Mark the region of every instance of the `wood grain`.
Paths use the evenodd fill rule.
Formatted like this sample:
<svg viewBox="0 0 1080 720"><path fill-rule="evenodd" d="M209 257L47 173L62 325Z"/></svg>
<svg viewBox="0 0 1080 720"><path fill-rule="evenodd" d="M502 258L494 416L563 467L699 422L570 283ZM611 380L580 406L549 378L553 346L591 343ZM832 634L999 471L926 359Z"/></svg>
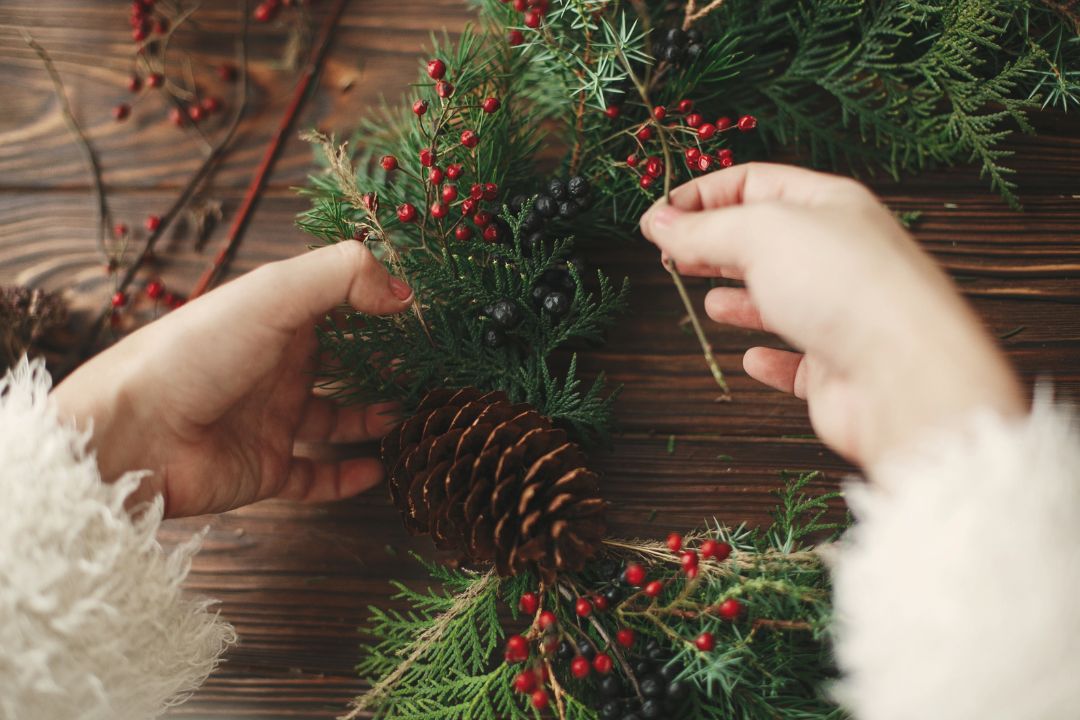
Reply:
<svg viewBox="0 0 1080 720"><path fill-rule="evenodd" d="M609 246L588 248L587 259L615 275L629 275L635 288L632 312L610 335L610 344L583 359L586 372L605 370L623 389L618 402L620 429L612 448L598 453L616 533L657 536L714 515L727 522L766 522L782 469L820 469L827 473L819 486L832 488L851 468L814 441L803 404L757 385L740 371L740 353L752 344L776 342L767 336L730 328L709 328L720 360L729 373L736 402L719 405L692 338L679 329L680 305L652 250L642 244L613 240ZM92 241L93 208L84 167L63 125L47 76L13 28L27 26L55 57L78 115L102 157L114 216L134 227L167 205L199 161L199 144L163 120L168 107L154 94L141 95L127 124L113 123L109 108L130 98L123 83L132 66L125 2L11 0L0 5L0 280L67 290L76 310L95 309L112 290ZM426 540L408 538L381 491L335 505L305 507L271 501L221 516L168 522L162 538L169 544L208 524L209 534L188 583L191 590L222 599L221 612L236 624L242 640L219 672L191 701L170 715L188 718L331 718L363 687L351 673L368 604L391 605L389 578L423 579L407 551L432 552ZM1044 113L1036 118L1039 135L1019 137L1012 143L1025 212L1009 211L971 169L940 171L874 186L893 208L924 211L915 235L950 271L1003 345L1027 382L1052 376L1060 395L1076 397L1080 382L1080 119ZM459 32L470 17L461 0L356 0L339 28L318 89L296 124L345 133L384 96L395 99L406 88L433 28ZM223 203L225 220L201 251L182 231L168 235L156 269L171 288L188 288L215 251L288 98L294 76L273 64L286 31L259 26L251 43L253 100L232 152L206 194ZM280 158L232 268L233 276L271 260L302 252L307 240L291 223L305 204L293 191L311 169L310 149L294 136ZM184 31L175 41L191 51L199 73L229 58L239 23L235 2L206 2L196 31ZM227 98L231 89L213 80L208 89Z"/></svg>

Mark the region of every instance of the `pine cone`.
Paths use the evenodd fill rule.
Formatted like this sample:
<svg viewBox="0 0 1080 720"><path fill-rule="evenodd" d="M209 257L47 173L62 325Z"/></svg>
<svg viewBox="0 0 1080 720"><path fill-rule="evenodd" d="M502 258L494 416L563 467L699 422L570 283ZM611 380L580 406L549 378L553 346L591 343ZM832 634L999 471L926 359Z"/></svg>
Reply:
<svg viewBox="0 0 1080 720"><path fill-rule="evenodd" d="M517 575L529 568L550 582L557 571L579 571L605 534L604 501L599 497L598 476L585 467L585 454L546 418L527 404L511 404L502 392L486 393L470 388L459 390L435 390L426 396L413 416L389 433L382 444L382 458L388 470L390 497L403 515L405 526L413 534L430 533L439 548L460 550L472 561L493 561L500 575Z"/></svg>

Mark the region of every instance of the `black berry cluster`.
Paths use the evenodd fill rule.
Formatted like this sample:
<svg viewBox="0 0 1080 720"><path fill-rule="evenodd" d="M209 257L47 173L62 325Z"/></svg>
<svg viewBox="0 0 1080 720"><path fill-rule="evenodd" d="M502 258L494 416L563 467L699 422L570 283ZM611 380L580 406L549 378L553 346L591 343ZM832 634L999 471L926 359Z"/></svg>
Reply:
<svg viewBox="0 0 1080 720"><path fill-rule="evenodd" d="M560 220L569 220L590 208L591 204L592 187L588 180L581 176L575 176L565 180L558 178L552 179L536 197L533 206L525 217L521 228L523 235L523 248L528 252L546 240L545 230L549 223ZM528 199L520 195L514 197L509 204L510 210L515 213L519 212Z"/></svg>
<svg viewBox="0 0 1080 720"><path fill-rule="evenodd" d="M521 310L515 301L508 298L503 298L483 308L483 316L491 321L489 327L485 330L484 342L488 347L497 348L506 344L507 337L506 332L517 326L522 318Z"/></svg>
<svg viewBox="0 0 1080 720"><path fill-rule="evenodd" d="M703 37L700 31L696 29L685 31L678 27L674 27L664 31L658 43L653 47L657 58L678 67L690 64L700 57L704 50Z"/></svg>

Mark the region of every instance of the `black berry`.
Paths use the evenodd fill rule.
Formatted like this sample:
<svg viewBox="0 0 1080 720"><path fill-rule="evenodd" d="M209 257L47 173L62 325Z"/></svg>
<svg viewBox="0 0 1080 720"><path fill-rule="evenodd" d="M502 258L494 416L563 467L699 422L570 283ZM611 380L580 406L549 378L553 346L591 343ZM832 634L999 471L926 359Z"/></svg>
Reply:
<svg viewBox="0 0 1080 720"><path fill-rule="evenodd" d="M659 662L665 660L665 654L663 649L658 646L647 650L647 655L649 659L655 661Z"/></svg>
<svg viewBox="0 0 1080 720"><path fill-rule="evenodd" d="M653 670L652 664L646 660L639 660L634 666L634 672L636 676L643 677L649 675Z"/></svg>
<svg viewBox="0 0 1080 720"><path fill-rule="evenodd" d="M521 210L525 203L526 199L523 195L516 195L509 201L508 206L511 211L516 214Z"/></svg>
<svg viewBox="0 0 1080 720"><path fill-rule="evenodd" d="M601 720L620 720L623 709L622 703L616 700L605 703L601 708L600 713Z"/></svg>
<svg viewBox="0 0 1080 720"><path fill-rule="evenodd" d="M558 291L554 291L545 296L543 300L543 308L544 312L556 319L564 316L570 310L570 299L565 293Z"/></svg>
<svg viewBox="0 0 1080 720"><path fill-rule="evenodd" d="M679 701L687 698L690 691L688 684L684 681L678 680L674 680L668 683L666 691L667 697L672 700Z"/></svg>
<svg viewBox="0 0 1080 720"><path fill-rule="evenodd" d="M623 598L623 592L618 586L612 586L604 591L604 596L610 605L617 605Z"/></svg>
<svg viewBox="0 0 1080 720"><path fill-rule="evenodd" d="M590 193L591 187L587 179L581 176L575 176L569 180L568 187L569 194L576 199L586 198Z"/></svg>
<svg viewBox="0 0 1080 720"><path fill-rule="evenodd" d="M563 639L558 646L556 653L557 658L563 661L570 661L575 655L575 647L568 641Z"/></svg>
<svg viewBox="0 0 1080 720"><path fill-rule="evenodd" d="M561 218L569 218L576 214L578 210L576 203L570 200L566 200L558 203L558 213Z"/></svg>
<svg viewBox="0 0 1080 720"><path fill-rule="evenodd" d="M596 652L591 643L583 639L578 642L577 647L578 653L584 657L590 660L595 656Z"/></svg>
<svg viewBox="0 0 1080 720"><path fill-rule="evenodd" d="M648 698L662 698L666 691L666 685L660 677L656 675L650 675L640 680L640 688L643 695Z"/></svg>
<svg viewBox="0 0 1080 720"><path fill-rule="evenodd" d="M665 680L670 681L674 680L682 672L682 668L678 664L670 663L660 669L660 674Z"/></svg>
<svg viewBox="0 0 1080 720"><path fill-rule="evenodd" d="M561 179L554 179L549 183L548 190L548 194L557 201L566 200L569 196L566 184Z"/></svg>
<svg viewBox="0 0 1080 720"><path fill-rule="evenodd" d="M543 302L545 297L552 292L552 287L542 283L532 287L531 296L535 306L539 309L543 307Z"/></svg>
<svg viewBox="0 0 1080 720"><path fill-rule="evenodd" d="M521 319L521 314L517 305L513 301L506 299L498 301L491 306L490 310L487 314L495 323L503 328L511 328L517 325Z"/></svg>
<svg viewBox="0 0 1080 720"><path fill-rule="evenodd" d="M547 195L539 195L535 201L534 208L541 216L549 218L554 216L559 210L555 200L551 197Z"/></svg>
<svg viewBox="0 0 1080 720"><path fill-rule="evenodd" d="M609 675L604 677L600 684L600 692L606 697L617 697L623 693L623 687L621 681L613 675Z"/></svg>
<svg viewBox="0 0 1080 720"><path fill-rule="evenodd" d="M664 717L663 707L660 701L656 699L648 699L641 705L641 715L646 720L657 720L660 718Z"/></svg>
<svg viewBox="0 0 1080 720"><path fill-rule="evenodd" d="M484 334L484 342L487 347L494 348L502 347L506 342L506 336L502 331L496 328L488 328Z"/></svg>

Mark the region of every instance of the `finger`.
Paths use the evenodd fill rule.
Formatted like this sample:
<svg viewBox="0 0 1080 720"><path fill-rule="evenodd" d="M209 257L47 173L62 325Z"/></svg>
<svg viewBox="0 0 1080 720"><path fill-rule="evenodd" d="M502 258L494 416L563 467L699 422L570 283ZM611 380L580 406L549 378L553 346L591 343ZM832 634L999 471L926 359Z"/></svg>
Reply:
<svg viewBox="0 0 1080 720"><path fill-rule="evenodd" d="M709 291L705 298L705 309L708 316L715 321L748 329L768 331L755 304L750 296L748 291L742 288L717 287Z"/></svg>
<svg viewBox="0 0 1080 720"><path fill-rule="evenodd" d="M672 190L670 197L671 205L681 210L689 212L726 207L734 205L774 201L790 202L796 204L810 204L818 201L826 193L843 184L851 184L850 180L837 176L788 165L768 163L744 163L696 178ZM666 197L657 202L646 214L667 201Z"/></svg>
<svg viewBox="0 0 1080 720"><path fill-rule="evenodd" d="M402 312L412 300L412 291L405 283L389 274L381 262L360 242L346 240L314 250L294 258L267 264L219 288L187 306L195 313L211 306L216 324L226 326L234 322L259 323L286 331L308 325L345 301L364 313L381 315ZM217 298L215 305L209 298Z"/></svg>
<svg viewBox="0 0 1080 720"><path fill-rule="evenodd" d="M323 397L313 397L307 404L297 429L296 440L302 442L349 443L381 438L398 422L395 405L386 403L363 406L344 406L332 399Z"/></svg>
<svg viewBox="0 0 1080 720"><path fill-rule="evenodd" d="M741 206L728 209L687 212L665 205L653 208L642 220L641 229L646 238L658 246L665 255L675 262L680 271L684 268L702 270L706 269L729 268L736 273L745 268L748 244L776 221L762 210L770 206Z"/></svg>
<svg viewBox="0 0 1080 720"><path fill-rule="evenodd" d="M681 275L689 277L699 277L722 278L736 280L743 280L744 274L742 270L733 266L688 265L684 263L678 265L678 269ZM670 259L665 253L661 253L661 263L666 267L667 263Z"/></svg>
<svg viewBox="0 0 1080 720"><path fill-rule="evenodd" d="M793 394L800 399L806 399L806 363L805 354L762 347L753 347L744 354L743 365L748 375L762 383L780 391Z"/></svg>
<svg viewBox="0 0 1080 720"><path fill-rule="evenodd" d="M297 457L292 460L286 482L276 496L278 498L306 502L329 502L353 496L380 483L384 472L382 462L375 458L361 458L336 462L327 462Z"/></svg>

